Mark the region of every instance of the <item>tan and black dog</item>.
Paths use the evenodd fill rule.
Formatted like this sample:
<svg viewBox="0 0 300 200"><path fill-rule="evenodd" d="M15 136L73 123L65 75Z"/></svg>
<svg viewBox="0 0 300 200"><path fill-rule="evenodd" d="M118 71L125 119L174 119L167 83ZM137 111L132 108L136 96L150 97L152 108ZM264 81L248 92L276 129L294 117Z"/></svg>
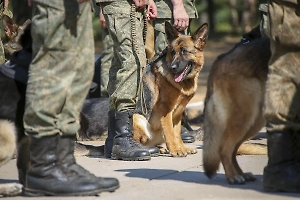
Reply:
<svg viewBox="0 0 300 200"><path fill-rule="evenodd" d="M18 105L19 100L22 101L19 95L22 91L15 82L2 74L0 69L0 167L8 162L13 157L16 152L18 136L18 131L20 131L15 125L22 123L16 119L17 110L22 110L21 106ZM17 45L16 42L25 29L29 22L27 20L23 26L19 26L13 22L11 18L5 15L3 17L3 25L5 32L6 38L4 45L6 59L10 58L11 54L15 51L21 49L20 45ZM0 197L15 196L22 192L22 184L16 183L0 183ZM6 104L10 104L10 106L6 106ZM23 117L20 115L19 119ZM22 162L20 160L19 164Z"/></svg>
<svg viewBox="0 0 300 200"><path fill-rule="evenodd" d="M203 66L204 62L203 50L206 44L208 33L208 24L203 24L192 36L182 35L169 23L165 23L166 36L168 43L168 47L160 54L156 60L147 65L142 80L142 85L140 97L137 106L136 112L133 116L134 139L145 145L156 146L166 142L167 149L160 148L161 153L170 153L171 156L177 157L187 156L187 154L193 154L197 152L195 148L186 148L183 143L180 135L181 127L182 114L187 104L195 94L197 87L199 73Z"/></svg>
<svg viewBox="0 0 300 200"><path fill-rule="evenodd" d="M256 179L252 173L244 173L237 162L236 156L238 151L243 147L242 143L256 135L265 124L265 120L263 116L262 110L264 99L265 87L268 71L268 61L271 55L269 39L259 37L252 40L238 43L233 49L217 58L212 67L208 78L207 89L204 112L204 124L203 128L204 134L203 145L203 162L205 174L210 178L215 175L221 162L225 170L227 181L231 184L243 184L247 181L253 181ZM256 144L249 147L242 148L246 153L240 152L240 154L266 154L266 147L262 148ZM260 31L258 29L253 31Z"/></svg>

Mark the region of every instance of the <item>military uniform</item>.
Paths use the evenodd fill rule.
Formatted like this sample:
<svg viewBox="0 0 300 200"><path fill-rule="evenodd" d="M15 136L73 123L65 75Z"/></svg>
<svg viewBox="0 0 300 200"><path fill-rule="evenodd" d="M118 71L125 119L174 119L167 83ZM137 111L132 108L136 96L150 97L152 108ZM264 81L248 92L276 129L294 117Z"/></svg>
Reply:
<svg viewBox="0 0 300 200"><path fill-rule="evenodd" d="M142 75L143 68L146 66L146 58L143 34L145 16L144 9L136 9L134 1L118 0L96 0L96 2L100 3L107 25L109 33L114 43L114 55L112 64L109 73L108 91L110 100L110 110L108 114L109 121L108 128L108 137L105 142L105 156L113 159L130 160L138 161L139 160L147 160L151 159L151 155L158 154L159 150L155 147L145 147L133 139L132 115L136 105L139 87Z"/></svg>
<svg viewBox="0 0 300 200"><path fill-rule="evenodd" d="M142 68L146 66L146 57L142 31L144 27L143 15L143 11L135 11L133 15L137 16L132 20L130 17L133 2L124 0L118 1L96 0L96 2L100 2L108 27L109 32L114 42L114 59L109 74L108 92L110 97L111 108L120 111L126 111L135 109L141 72ZM135 38L132 37L131 28L132 30L132 23L131 19L135 25ZM136 41L136 46L132 46L134 41Z"/></svg>
<svg viewBox="0 0 300 200"><path fill-rule="evenodd" d="M79 115L91 83L94 71L94 49L93 30L91 20L92 13L90 3L82 3L79 5L77 1L62 1L50 0L46 1L40 0L36 0L33 8L32 29L31 31L33 40L33 58L29 70L29 77L26 95L26 104L24 118L24 125L27 134L36 137L58 134L65 135L75 135L79 127ZM63 10L66 6L70 10Z"/></svg>
<svg viewBox="0 0 300 200"><path fill-rule="evenodd" d="M100 88L101 86L101 97L108 97L108 93L107 89L109 78L109 71L112 64L112 62L114 54L113 42L110 36L107 28L103 28L102 33L102 39L103 47L101 55L101 72L100 77L101 83Z"/></svg>
<svg viewBox="0 0 300 200"><path fill-rule="evenodd" d="M100 93L96 95L98 96L96 97L108 97L107 87L109 79L109 72L112 62L114 54L113 43L113 42L109 34L109 32L107 28L102 28L102 50L100 60L101 65L100 66L94 66L96 67L100 67L99 72L100 70L100 74L98 74L94 77L99 76L100 76ZM95 5L95 16L99 17L101 11L99 6ZM97 60L96 65L97 65L97 61L98 62Z"/></svg>
<svg viewBox="0 0 300 200"><path fill-rule="evenodd" d="M287 1L275 1L269 5L270 25L270 32L269 34L271 42L271 48L272 56L269 62L269 75L267 85L265 104L265 116L268 120L268 130L272 132L277 131L287 130L300 131L300 77L300 18L298 14L300 11L300 6L296 0L291 0ZM287 4L290 6L282 6L281 3Z"/></svg>
<svg viewBox="0 0 300 200"><path fill-rule="evenodd" d="M24 119L24 126L26 134L30 137L29 146L30 154L28 168L24 177L24 194L28 196L67 196L96 195L104 191L112 192L119 187L119 183L117 179L113 178L108 178L96 177L77 164L74 155L75 135L79 128L79 113L86 97L92 80L94 69L94 46L92 22L91 3L87 1L69 0L33 0L33 14L31 28L33 43L32 47L33 51L33 58L29 68L29 76L26 93L26 101ZM23 176L21 172L18 176Z"/></svg>
<svg viewBox="0 0 300 200"><path fill-rule="evenodd" d="M300 163L300 80L300 25L300 19L299 15L300 11L300 5L298 0L270 0L268 8L268 35L270 39L271 57L269 61L269 73L266 88L264 107L264 113L267 123L266 127L267 131L268 155L269 160L267 165L264 169L263 180L263 185L266 190L273 191L300 192L300 173L299 169Z"/></svg>
<svg viewBox="0 0 300 200"><path fill-rule="evenodd" d="M158 12L158 17L153 21L155 40L155 53L158 53L162 51L167 45L167 43L165 37L165 21L169 21L172 25L174 23L173 12L173 5L171 1L172 0L155 0L155 2L157 6ZM192 0L183 0L184 7L189 17L191 22L192 19L198 18L198 14L194 2L196 1ZM182 32L184 34L190 34L190 27L187 28L187 29Z"/></svg>

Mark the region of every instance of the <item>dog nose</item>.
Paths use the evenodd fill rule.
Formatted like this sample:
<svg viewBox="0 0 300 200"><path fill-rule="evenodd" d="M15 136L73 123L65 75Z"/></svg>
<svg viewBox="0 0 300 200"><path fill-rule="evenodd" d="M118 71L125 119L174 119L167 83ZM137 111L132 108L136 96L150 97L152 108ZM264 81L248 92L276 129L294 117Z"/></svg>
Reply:
<svg viewBox="0 0 300 200"><path fill-rule="evenodd" d="M176 71L177 67L177 63L176 65L175 63L171 65L171 67L172 71Z"/></svg>

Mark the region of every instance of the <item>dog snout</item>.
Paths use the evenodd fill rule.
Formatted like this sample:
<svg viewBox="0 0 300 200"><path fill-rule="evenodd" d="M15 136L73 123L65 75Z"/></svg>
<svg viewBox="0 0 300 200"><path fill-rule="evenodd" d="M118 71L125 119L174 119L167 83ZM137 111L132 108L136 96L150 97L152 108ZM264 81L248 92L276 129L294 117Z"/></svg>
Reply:
<svg viewBox="0 0 300 200"><path fill-rule="evenodd" d="M171 68L172 70L176 70L177 66L177 64L176 63L172 63Z"/></svg>

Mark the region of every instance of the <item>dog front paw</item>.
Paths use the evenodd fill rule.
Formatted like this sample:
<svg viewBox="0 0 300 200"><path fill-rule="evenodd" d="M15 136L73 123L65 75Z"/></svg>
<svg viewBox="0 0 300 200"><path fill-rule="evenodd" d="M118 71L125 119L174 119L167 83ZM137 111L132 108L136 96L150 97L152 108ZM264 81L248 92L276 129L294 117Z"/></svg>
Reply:
<svg viewBox="0 0 300 200"><path fill-rule="evenodd" d="M256 177L250 172L246 173L243 173L242 177L243 176L245 180L246 181L255 181L256 179Z"/></svg>
<svg viewBox="0 0 300 200"><path fill-rule="evenodd" d="M186 148L186 152L189 154L196 154L197 153L197 149L195 148Z"/></svg>
<svg viewBox="0 0 300 200"><path fill-rule="evenodd" d="M240 184L245 184L246 181L244 177L240 175L236 175L230 178L227 178L228 183L231 184L238 185L236 184L242 185Z"/></svg>
<svg viewBox="0 0 300 200"><path fill-rule="evenodd" d="M171 156L176 157L186 157L188 154L187 149L184 147L173 148L175 147L171 148L169 148L169 149Z"/></svg>

